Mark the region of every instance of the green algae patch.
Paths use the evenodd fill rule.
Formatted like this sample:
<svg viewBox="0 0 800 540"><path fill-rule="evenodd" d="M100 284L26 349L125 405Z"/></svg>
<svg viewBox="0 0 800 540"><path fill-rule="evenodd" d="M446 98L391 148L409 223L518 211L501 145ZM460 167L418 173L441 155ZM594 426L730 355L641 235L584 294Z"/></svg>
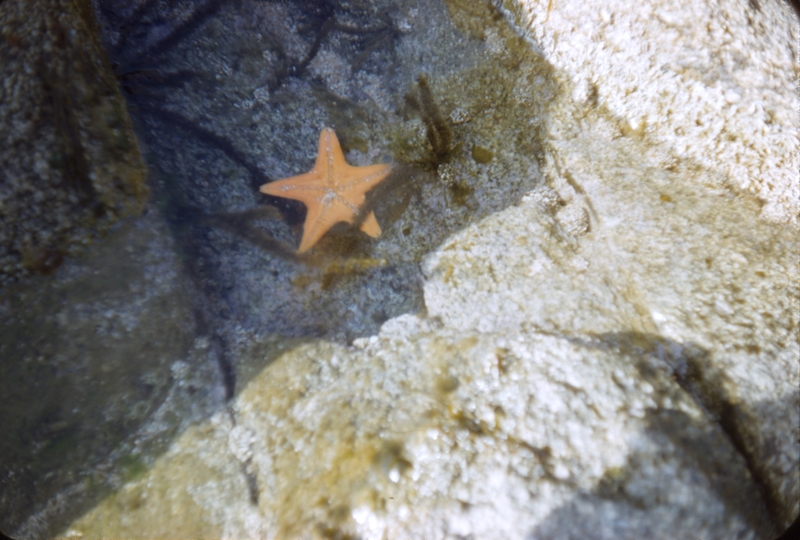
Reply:
<svg viewBox="0 0 800 540"><path fill-rule="evenodd" d="M484 147L477 145L473 147L471 155L473 159L476 163L482 164L486 164L490 162L494 157L494 152Z"/></svg>
<svg viewBox="0 0 800 540"><path fill-rule="evenodd" d="M126 484L98 506L71 524L68 530L88 538L121 538L135 536L141 538L168 538L178 536L186 538L218 538L223 536L223 530L208 513L205 502L214 500L223 505L246 501L247 488L238 463L233 460L217 459L209 461L203 458L210 452L224 456L227 442L222 433L208 423L188 429L176 443L172 451L159 458L151 469ZM141 467L135 457L130 463L135 467Z"/></svg>
<svg viewBox="0 0 800 540"><path fill-rule="evenodd" d="M119 459L118 466L122 472L123 481L131 481L140 478L147 470L147 466L140 455L132 454L127 454Z"/></svg>

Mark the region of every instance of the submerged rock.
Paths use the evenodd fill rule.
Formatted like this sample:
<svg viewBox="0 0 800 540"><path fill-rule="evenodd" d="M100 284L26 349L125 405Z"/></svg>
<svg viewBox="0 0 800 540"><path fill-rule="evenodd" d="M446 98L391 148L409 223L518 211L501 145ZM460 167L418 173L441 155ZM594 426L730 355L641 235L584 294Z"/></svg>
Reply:
<svg viewBox="0 0 800 540"><path fill-rule="evenodd" d="M52 274L66 256L75 254L121 219L141 214L147 195L146 172L117 81L101 44L90 1L32 0L27 2L12 1L0 3L0 78L0 223L0 287L31 274Z"/></svg>
<svg viewBox="0 0 800 540"><path fill-rule="evenodd" d="M521 35L570 81L572 98L577 107L600 110L613 118L618 132L644 142L646 162L660 168L688 167L707 171L698 181L704 185L758 200L762 217L771 222L797 224L800 207L800 189L795 172L800 168L800 155L797 148L797 93L792 92L798 35L797 18L787 3L752 0L727 0L714 4L685 0L677 2L649 1L631 10L627 1L546 3L519 0L502 4L504 14Z"/></svg>
<svg viewBox="0 0 800 540"><path fill-rule="evenodd" d="M16 538L52 538L64 526L128 480L144 474L150 461L188 424L206 418L224 400L225 392L213 342L203 335L191 294L166 226L153 211L137 220L128 221L81 255L66 261L55 277L31 277L26 283L7 286L0 301L0 422L4 435L0 443L0 530Z"/></svg>
<svg viewBox="0 0 800 540"><path fill-rule="evenodd" d="M686 358L682 383L720 424L747 461L781 529L800 514L800 390L797 304L800 300L798 222L800 207L797 94L790 91L797 54L798 25L788 4L732 1L717 4L652 2L631 11L623 1L596 5L564 3L546 12L531 1L506 5L509 20L570 82L572 98L553 108L549 182L568 207L583 207L592 218L592 233L578 240L576 256L589 262L584 273L561 274L562 262L544 271L548 291L529 293L527 324L562 332L620 332L625 326L704 349L703 358ZM590 32L553 31L553 28L591 28ZM583 306L580 295L597 307ZM537 258L547 268L548 256Z"/></svg>
<svg viewBox="0 0 800 540"><path fill-rule="evenodd" d="M729 0L712 6L699 2L668 3L505 2L502 10L455 0L446 2L449 14L465 33L464 55L450 65L444 88L454 87L460 73L481 73L468 59L481 57L483 93L445 113L455 126L470 125L465 147L434 171L441 183L421 186L419 199L397 207L396 227L370 253L387 258L420 255L425 310L388 319L374 336L357 338L350 346L321 340L288 342L281 325L259 330L253 322L277 317L266 308L295 293L336 314L351 308L356 318L375 288L348 289L352 303L335 304L325 287L257 251L233 250L216 261L233 292L225 292L239 318L223 327L240 383L228 409L187 430L147 471L70 525L66 534L85 537L450 538L770 538L799 514L800 345L797 338L798 266L796 96L790 92L797 42L794 14L784 5ZM420 51L438 3L420 1L401 4L418 31L403 34L405 51ZM311 71L355 100L361 88L330 69L356 53L338 56L328 49ZM473 187L460 203L482 219L460 222L447 205L460 200L441 185ZM279 111L283 104L265 90L252 110ZM412 245L415 236L435 237L453 232L430 252ZM379 72L369 74L376 103L388 100ZM493 150L493 159L478 164L469 152L476 145ZM303 327L296 310L278 318L291 329ZM312 97L305 93L293 113L301 116ZM244 201L250 194L241 182L231 191ZM493 186L507 195L488 204Z"/></svg>

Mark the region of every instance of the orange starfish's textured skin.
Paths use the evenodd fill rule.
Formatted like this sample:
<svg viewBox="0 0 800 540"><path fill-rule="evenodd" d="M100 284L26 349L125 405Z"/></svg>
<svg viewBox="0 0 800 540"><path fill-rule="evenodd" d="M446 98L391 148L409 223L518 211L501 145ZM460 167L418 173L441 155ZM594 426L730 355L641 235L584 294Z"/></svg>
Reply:
<svg viewBox="0 0 800 540"><path fill-rule="evenodd" d="M305 253L335 224L342 221L352 224L365 200L365 194L387 176L392 168L389 164L383 164L360 167L352 166L346 163L338 140L332 128L324 128L320 133L318 155L314 167L307 173L261 185L260 191L266 194L301 201L307 206L307 213L301 243L297 253ZM373 212L369 211L359 229L375 239L380 236L381 230Z"/></svg>

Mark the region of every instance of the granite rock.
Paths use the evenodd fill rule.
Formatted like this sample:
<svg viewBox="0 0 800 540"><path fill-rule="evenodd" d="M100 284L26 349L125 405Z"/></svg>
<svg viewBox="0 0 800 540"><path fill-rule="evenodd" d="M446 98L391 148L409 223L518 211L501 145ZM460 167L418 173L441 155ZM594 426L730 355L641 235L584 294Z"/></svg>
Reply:
<svg viewBox="0 0 800 540"><path fill-rule="evenodd" d="M800 156L797 150L797 93L789 90L794 87L798 32L797 19L788 3L732 0L710 4L688 0L676 2L649 1L631 10L624 0L582 3L577 2L553 3L520 0L503 3L502 9L515 29L561 73L569 79L574 103L599 107L614 117L622 133L642 139L649 148L646 162L664 169L688 165L710 171L700 182L707 186L754 196L762 206L761 215L768 221L797 223L800 206L800 189L795 172L800 168Z"/></svg>
<svg viewBox="0 0 800 540"><path fill-rule="evenodd" d="M90 0L33 0L26 2L12 1L0 3L0 142L0 287L32 274L52 274L66 256L74 255L121 219L141 214L147 197L146 171L117 80L100 41Z"/></svg>
<svg viewBox="0 0 800 540"><path fill-rule="evenodd" d="M635 538L664 538L693 534L708 538L760 538L765 528L763 508L752 505L751 494L756 487L744 461L722 432L672 378L668 366L657 358L623 352L603 341L516 333L465 334L408 314L385 324L381 334L349 349L322 342L293 348L252 381L227 411L186 432L145 477L130 484L73 524L69 534L90 538L136 536L146 538L191 534L204 537L329 538L451 538L472 535L482 538ZM576 509L565 519L557 519L570 506Z"/></svg>

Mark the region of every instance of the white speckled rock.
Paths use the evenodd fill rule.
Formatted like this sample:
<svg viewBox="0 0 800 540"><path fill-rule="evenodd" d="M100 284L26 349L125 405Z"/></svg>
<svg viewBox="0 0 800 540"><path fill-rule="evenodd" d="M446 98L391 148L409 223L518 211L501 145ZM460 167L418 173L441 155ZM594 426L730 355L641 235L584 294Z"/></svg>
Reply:
<svg viewBox="0 0 800 540"><path fill-rule="evenodd" d="M363 342L363 351L320 343L294 349L256 377L232 405L236 428L227 413L220 413L208 425L189 430L144 478L128 486L72 526L72 531L91 538L127 536L134 523L138 537L160 537L173 531L169 516L181 516L178 531L209 537L321 538L329 537L388 538L452 538L469 535L490 539L554 538L587 532L586 521L604 524L592 538L635 538L650 530L654 538L693 533L705 537L760 538L759 510L741 512L751 504L748 490L755 489L743 459L684 391L669 377L668 366L654 357L638 357L616 351L602 342L537 335L466 334L448 329L438 329L412 315L387 322L379 338ZM560 514L573 507L574 526ZM243 488L249 475L252 492Z"/></svg>
<svg viewBox="0 0 800 540"><path fill-rule="evenodd" d="M525 0L503 3L506 12L518 29L573 85L572 96L576 103L595 102L626 125L627 130L643 133L652 147L645 155L652 166L667 167L680 163L714 172L701 181L711 186L731 188L755 194L764 204L761 214L769 220L796 223L800 207L800 186L796 172L800 167L800 155L797 148L797 122L798 96L794 89L798 34L797 19L788 4L780 1L723 0L711 3L688 0L670 1L650 0L634 7L624 0L603 0L546 2Z"/></svg>
<svg viewBox="0 0 800 540"><path fill-rule="evenodd" d="M440 318L448 327L481 332L536 331L576 337L603 336L614 341L621 334L669 340L676 348L699 350L702 357L690 361L692 374L681 383L718 417L725 416L726 428L755 468L754 472L785 520L797 515L799 488L795 474L800 456L794 426L798 426L798 361L800 354L796 334L796 315L791 311L798 298L798 249L794 231L763 224L755 204L691 185L694 174L665 172L638 163L635 141L615 141L584 134L575 140L553 145L554 168L571 179L559 184L568 198L594 216L591 232L575 238L560 221L542 210L547 193L530 195L520 206L491 217L457 235L425 261L427 314Z"/></svg>
<svg viewBox="0 0 800 540"><path fill-rule="evenodd" d="M797 24L788 6L770 2L756 9L742 1L713 6L691 2L670 5L654 3L633 10L614 3L552 5L521 2L512 11L521 30L569 80L565 87L576 89L552 106L548 180L564 207L553 220L545 210L554 196L546 190L533 194L518 207L496 215L458 235L425 262L427 311L455 328L488 331L536 329L567 334L645 332L702 348L705 359L696 366L703 382L697 398L717 414L748 459L784 524L797 516L800 502L799 453L796 426L800 425L800 348L797 337L798 267L797 217L799 188L796 110L800 102L790 88ZM575 215L589 217L590 233L575 232ZM629 36L625 47L613 45L622 35Z"/></svg>

